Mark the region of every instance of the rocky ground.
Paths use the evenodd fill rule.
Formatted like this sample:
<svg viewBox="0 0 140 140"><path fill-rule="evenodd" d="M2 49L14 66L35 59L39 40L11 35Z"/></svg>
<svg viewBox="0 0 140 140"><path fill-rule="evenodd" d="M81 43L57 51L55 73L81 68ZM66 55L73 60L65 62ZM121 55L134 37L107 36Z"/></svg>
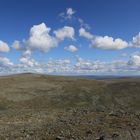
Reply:
<svg viewBox="0 0 140 140"><path fill-rule="evenodd" d="M17 75L4 77L0 77L0 140L140 140L140 78L133 78L105 80L97 81L99 80L91 80L73 77L46 76L42 75L26 74Z"/></svg>

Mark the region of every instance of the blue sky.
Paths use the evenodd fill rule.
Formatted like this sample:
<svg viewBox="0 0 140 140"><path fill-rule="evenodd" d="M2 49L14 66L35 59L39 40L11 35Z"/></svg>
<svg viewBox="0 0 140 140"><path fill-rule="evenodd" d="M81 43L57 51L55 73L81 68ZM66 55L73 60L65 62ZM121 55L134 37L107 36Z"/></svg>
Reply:
<svg viewBox="0 0 140 140"><path fill-rule="evenodd" d="M0 0L0 73L5 74L21 72L35 72L57 74L94 74L92 75L101 74L117 74L128 75L139 74L140 66L140 55L139 51L140 47L140 15L139 17L140 9L140 0L72 0L4 0Z"/></svg>

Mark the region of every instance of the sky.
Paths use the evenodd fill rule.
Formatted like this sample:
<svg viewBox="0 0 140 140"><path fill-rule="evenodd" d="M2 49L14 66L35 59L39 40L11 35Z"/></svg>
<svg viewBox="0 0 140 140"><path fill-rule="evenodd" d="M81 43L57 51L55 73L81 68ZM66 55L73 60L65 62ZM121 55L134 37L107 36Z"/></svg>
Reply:
<svg viewBox="0 0 140 140"><path fill-rule="evenodd" d="M0 0L0 75L28 72L38 73L53 74L76 75L140 75L140 14L140 0L65 0Z"/></svg>

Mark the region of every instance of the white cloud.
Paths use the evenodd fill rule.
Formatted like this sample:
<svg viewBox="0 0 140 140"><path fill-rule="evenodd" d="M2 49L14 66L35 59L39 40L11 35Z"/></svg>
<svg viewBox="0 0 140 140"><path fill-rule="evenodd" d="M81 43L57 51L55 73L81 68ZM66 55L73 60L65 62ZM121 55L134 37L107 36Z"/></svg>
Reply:
<svg viewBox="0 0 140 140"><path fill-rule="evenodd" d="M133 36L132 45L136 47L140 47L140 31L139 34L134 37Z"/></svg>
<svg viewBox="0 0 140 140"><path fill-rule="evenodd" d="M34 59L31 58L31 52L27 50L28 51L25 51L20 59L20 64L13 64L9 59L4 57L0 57L0 75L2 72L9 73L29 72L45 73L60 74L120 74L118 73L125 74L129 73L133 74L138 73L140 69L140 55L136 54L132 54L132 56L128 59L130 60L115 60L108 62L97 60L92 60L84 59L80 57L77 57L77 59L75 63L74 64L68 59L54 59L50 58L48 61L43 64L41 64L37 63Z"/></svg>
<svg viewBox="0 0 140 140"><path fill-rule="evenodd" d="M80 24L81 28L89 29L92 28L88 25L90 24L85 23L83 19L79 18L78 17L78 21Z"/></svg>
<svg viewBox="0 0 140 140"><path fill-rule="evenodd" d="M2 67L13 66L13 64L8 58L4 57L0 57L0 67Z"/></svg>
<svg viewBox="0 0 140 140"><path fill-rule="evenodd" d="M35 60L24 57L20 58L21 65L22 63L23 65L23 67L32 67L37 65L38 64Z"/></svg>
<svg viewBox="0 0 140 140"><path fill-rule="evenodd" d="M71 8L67 8L66 15L67 13L67 18L70 19L71 19L73 15L74 15L76 11L75 11Z"/></svg>
<svg viewBox="0 0 140 140"><path fill-rule="evenodd" d="M116 60L118 61L107 62L96 60L89 60L83 59L79 57L77 59L77 63L76 63L74 68L75 72L75 73L88 74L111 74L109 73L113 74L118 73L121 71L121 72L125 72L127 69L127 63L126 61L122 61Z"/></svg>
<svg viewBox="0 0 140 140"><path fill-rule="evenodd" d="M2 41L1 39L0 41L0 52L9 52L10 50L10 49L7 43Z"/></svg>
<svg viewBox="0 0 140 140"><path fill-rule="evenodd" d="M131 72L139 72L140 70L140 53L138 52L133 53L130 57L130 59L128 54L123 53L122 56L127 57L128 60L114 60L109 62L96 60L89 60L78 57L76 63L73 64L69 59L50 59L43 64L42 62L39 63L34 59L32 57L33 50L40 50L46 52L53 48L57 47L62 40L63 42L66 38L74 40L75 38L75 32L74 28L69 26L65 26L57 30L51 32L51 28L47 27L45 23L42 23L38 25L34 25L30 30L30 34L29 38L25 41L20 42L20 41L15 40L12 46L12 47L16 49L17 50L22 50L22 55L20 59L19 60L20 64L13 64L8 58L4 57L0 57L0 73L5 72L5 73L16 72L33 72L48 73L71 74L69 73L76 74L109 74ZM89 40L91 45L95 48L106 49L111 49L118 50L130 47L140 47L140 32L137 36L133 37L133 39L131 43L129 43L125 41L120 38L114 39L113 37L105 36L100 36L94 35L92 34L83 27L82 26L79 30L79 36L83 37ZM10 49L7 43L0 41L0 52L8 52ZM64 48L64 49L71 52L75 52L79 49L74 45L70 45ZM71 15L75 14L71 11L67 12ZM81 19L81 24L84 23Z"/></svg>
<svg viewBox="0 0 140 140"><path fill-rule="evenodd" d="M80 28L79 32L79 36L81 36L87 39L92 40L94 36L90 33L85 30L84 28Z"/></svg>
<svg viewBox="0 0 140 140"><path fill-rule="evenodd" d="M92 40L92 47L104 49L111 49L118 50L123 49L128 47L128 43L125 41L124 41L121 39L120 38L114 39L111 37L107 36L101 37L103 36L97 36L93 39L95 40Z"/></svg>
<svg viewBox="0 0 140 140"><path fill-rule="evenodd" d="M33 67L38 66L38 64L35 60L31 58L31 51L30 50L26 50L23 54L21 58L20 57L20 62L23 67Z"/></svg>
<svg viewBox="0 0 140 140"><path fill-rule="evenodd" d="M17 50L20 50L21 46L20 48L20 41L15 40L12 45L12 49L13 48Z"/></svg>
<svg viewBox="0 0 140 140"><path fill-rule="evenodd" d="M50 73L60 73L58 74L62 73L60 74L70 73L72 71L72 67L71 62L69 59L57 59L57 60L50 58L47 63L46 66L47 64L47 69L46 67L47 71L45 72Z"/></svg>
<svg viewBox="0 0 140 140"><path fill-rule="evenodd" d="M57 39L49 34L49 33L51 29L44 24L46 23L42 23L38 25L34 25L31 29L30 32L30 36L28 41L28 45L32 48L30 49L38 49L46 52L50 50L49 49L56 47L57 47L58 43Z"/></svg>
<svg viewBox="0 0 140 140"><path fill-rule="evenodd" d="M64 27L55 31L54 32L55 35L58 40L64 40L66 38L74 39L75 31L73 27L65 26Z"/></svg>
<svg viewBox="0 0 140 140"><path fill-rule="evenodd" d="M29 46L28 45L28 41L24 39L24 40L21 41L17 40L14 41L11 47L16 50L21 51L26 51L27 50Z"/></svg>
<svg viewBox="0 0 140 140"><path fill-rule="evenodd" d="M9 58L5 57L0 57L0 73L1 75L5 74L12 73L13 67L14 65Z"/></svg>
<svg viewBox="0 0 140 140"><path fill-rule="evenodd" d="M64 48L64 49L70 52L76 52L78 50L77 47L73 46L75 45L71 45Z"/></svg>
<svg viewBox="0 0 140 140"><path fill-rule="evenodd" d="M69 21L67 22L72 23L73 20L75 20L78 24L79 22L81 29L82 27L86 29L90 29L91 27L90 28L89 24L85 23L83 19L79 17L75 16L76 11L75 10L71 8L67 8L65 12L61 12L59 15L59 17L63 18L62 19L62 21Z"/></svg>
<svg viewBox="0 0 140 140"><path fill-rule="evenodd" d="M129 65L138 66L140 66L140 55L136 54L133 54L130 58L130 60L128 62Z"/></svg>
<svg viewBox="0 0 140 140"><path fill-rule="evenodd" d="M66 11L67 12L63 12L58 15L63 18L65 20L70 20L74 17L72 16L77 12L71 8L67 8Z"/></svg>
<svg viewBox="0 0 140 140"><path fill-rule="evenodd" d="M60 42L67 38L74 39L75 32L73 27L65 26L64 27L54 31L54 36L52 35L50 35L51 28L48 27L44 24L46 23L42 23L38 25L34 25L31 29L30 32L30 36L28 40L25 42L28 42L24 45L28 45L28 49L35 50L37 49L42 51L47 52L52 48L53 48L57 47ZM15 42L14 44L16 48L19 48L19 42Z"/></svg>
<svg viewBox="0 0 140 140"><path fill-rule="evenodd" d="M47 64L50 66L55 66L59 65L63 66L64 64L64 66L68 64L70 64L70 60L68 59L60 59L54 60L56 59L49 58L49 60Z"/></svg>
<svg viewBox="0 0 140 140"><path fill-rule="evenodd" d="M23 53L23 57L31 57L31 52L32 54L31 50L27 50Z"/></svg>
<svg viewBox="0 0 140 140"><path fill-rule="evenodd" d="M77 61L75 65L74 66L74 72L80 74L78 73L85 74L111 74L109 73L114 74L125 74L123 75L132 74L138 74L140 70L140 53L139 55L134 53L135 54L132 54L130 58L128 59L130 60L115 60L108 62L96 60L89 60L78 57L77 56Z"/></svg>
<svg viewBox="0 0 140 140"><path fill-rule="evenodd" d="M105 36L99 36L93 35L85 30L84 28L80 28L79 32L79 36L81 36L91 41L91 45L93 48L108 49L120 50L121 49L127 48L129 45L127 42L119 38L115 39L113 37Z"/></svg>
<svg viewBox="0 0 140 140"><path fill-rule="evenodd" d="M77 61L75 65L75 71L81 73L86 73L84 74L91 73L95 73L100 70L103 70L104 66L104 62L103 62L96 60L96 61L84 59L78 56L77 57Z"/></svg>

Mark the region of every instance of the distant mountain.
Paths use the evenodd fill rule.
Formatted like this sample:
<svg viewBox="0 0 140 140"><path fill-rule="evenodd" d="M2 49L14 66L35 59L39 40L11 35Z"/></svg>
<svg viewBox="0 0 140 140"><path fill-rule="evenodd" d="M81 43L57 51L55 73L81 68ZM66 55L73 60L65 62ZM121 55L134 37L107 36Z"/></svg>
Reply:
<svg viewBox="0 0 140 140"><path fill-rule="evenodd" d="M128 76L114 75L96 75L98 76L94 75L83 75L85 76L82 75L78 77L81 77L91 79L99 80L103 80L116 79L130 78L140 78L140 76Z"/></svg>

